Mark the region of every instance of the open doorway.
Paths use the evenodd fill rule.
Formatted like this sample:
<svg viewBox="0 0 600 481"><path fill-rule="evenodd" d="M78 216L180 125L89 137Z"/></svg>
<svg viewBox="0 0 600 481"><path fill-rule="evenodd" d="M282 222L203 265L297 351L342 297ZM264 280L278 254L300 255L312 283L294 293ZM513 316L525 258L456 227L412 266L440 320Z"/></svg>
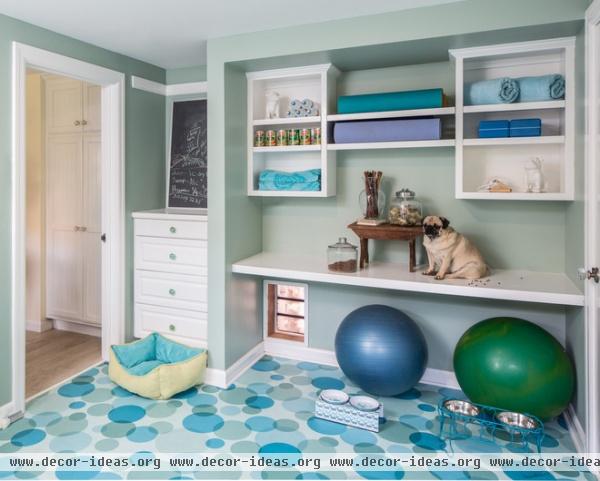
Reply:
<svg viewBox="0 0 600 481"><path fill-rule="evenodd" d="M101 176L101 87L92 83L29 68L26 77L26 273L26 399L33 396L101 361L102 312L101 239L102 199Z"/></svg>

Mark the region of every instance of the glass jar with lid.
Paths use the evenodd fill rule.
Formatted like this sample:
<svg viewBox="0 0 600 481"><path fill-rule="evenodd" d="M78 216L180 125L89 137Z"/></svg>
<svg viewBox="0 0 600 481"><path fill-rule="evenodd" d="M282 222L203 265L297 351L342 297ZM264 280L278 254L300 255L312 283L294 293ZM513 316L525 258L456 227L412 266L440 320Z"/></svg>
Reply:
<svg viewBox="0 0 600 481"><path fill-rule="evenodd" d="M392 224L403 226L418 226L422 224L423 215L421 202L415 199L415 192L405 188L397 191L395 197L391 200L388 217L388 221Z"/></svg>
<svg viewBox="0 0 600 481"><path fill-rule="evenodd" d="M327 256L329 271L351 273L357 271L357 264L358 252L357 247L349 243L345 237L340 237L338 242L329 246Z"/></svg>

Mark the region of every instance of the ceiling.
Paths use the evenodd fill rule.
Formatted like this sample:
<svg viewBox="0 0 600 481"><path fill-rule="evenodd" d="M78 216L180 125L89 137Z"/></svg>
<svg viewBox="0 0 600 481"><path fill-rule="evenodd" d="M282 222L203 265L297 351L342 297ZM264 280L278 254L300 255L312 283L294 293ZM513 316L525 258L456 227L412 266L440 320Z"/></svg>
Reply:
<svg viewBox="0 0 600 481"><path fill-rule="evenodd" d="M98 1L76 0L0 0L0 13L34 24L71 37L169 69L202 65L206 64L206 39L251 32L388 12L460 1L456 0L300 0L293 2L278 0L104 0Z"/></svg>

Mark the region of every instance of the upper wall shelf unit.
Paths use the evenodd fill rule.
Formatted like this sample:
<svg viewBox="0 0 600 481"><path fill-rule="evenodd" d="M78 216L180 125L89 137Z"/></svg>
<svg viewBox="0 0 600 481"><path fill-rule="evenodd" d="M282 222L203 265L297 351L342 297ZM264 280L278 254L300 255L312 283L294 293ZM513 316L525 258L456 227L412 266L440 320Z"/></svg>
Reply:
<svg viewBox="0 0 600 481"><path fill-rule="evenodd" d="M281 69L247 73L248 102L247 106L248 126L247 135L248 157L247 188L249 196L282 197L328 197L336 194L336 154L327 150L327 113L336 101L336 79L339 71L331 64L324 64L304 67ZM262 171L271 170L293 172L320 169L320 190L303 190L301 185L295 190L260 190L259 177ZM256 131L313 129L320 128L321 134L321 143L310 145L254 146L254 140ZM319 114L306 117L285 117L292 99L302 100L307 99L313 102L315 111ZM279 94L279 108L276 118L267 118L267 97L273 94Z"/></svg>
<svg viewBox="0 0 600 481"><path fill-rule="evenodd" d="M451 50L450 55L455 70L456 104L455 194L458 199L520 200L572 200L574 196L574 54L575 42L574 37L548 40ZM536 102L519 102L485 105L465 105L465 88L473 82L507 77L512 79L561 73L565 80L565 100L552 100ZM542 123L542 135L537 137L518 137L485 139L477 138L478 123L483 120L507 120L539 117ZM527 191L525 167L536 157L542 158L546 183L544 192L532 193ZM482 191L481 187L493 178L497 178L513 187L512 193L493 193Z"/></svg>
<svg viewBox="0 0 600 481"><path fill-rule="evenodd" d="M328 121L341 121L364 120L386 119L395 118L426 117L424 116L446 116L455 114L455 107L443 107L441 108L419 109L375 112L344 114L334 114L326 116Z"/></svg>

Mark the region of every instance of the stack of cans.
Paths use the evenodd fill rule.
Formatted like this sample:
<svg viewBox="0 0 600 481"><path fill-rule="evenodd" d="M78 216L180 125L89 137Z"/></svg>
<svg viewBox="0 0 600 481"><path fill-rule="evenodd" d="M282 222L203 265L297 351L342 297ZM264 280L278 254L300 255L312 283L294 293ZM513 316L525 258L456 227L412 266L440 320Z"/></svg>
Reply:
<svg viewBox="0 0 600 481"><path fill-rule="evenodd" d="M254 147L260 147L283 146L308 145L317 145L321 144L321 127L315 127L313 128L291 129L269 130L265 131L256 129L254 137Z"/></svg>

